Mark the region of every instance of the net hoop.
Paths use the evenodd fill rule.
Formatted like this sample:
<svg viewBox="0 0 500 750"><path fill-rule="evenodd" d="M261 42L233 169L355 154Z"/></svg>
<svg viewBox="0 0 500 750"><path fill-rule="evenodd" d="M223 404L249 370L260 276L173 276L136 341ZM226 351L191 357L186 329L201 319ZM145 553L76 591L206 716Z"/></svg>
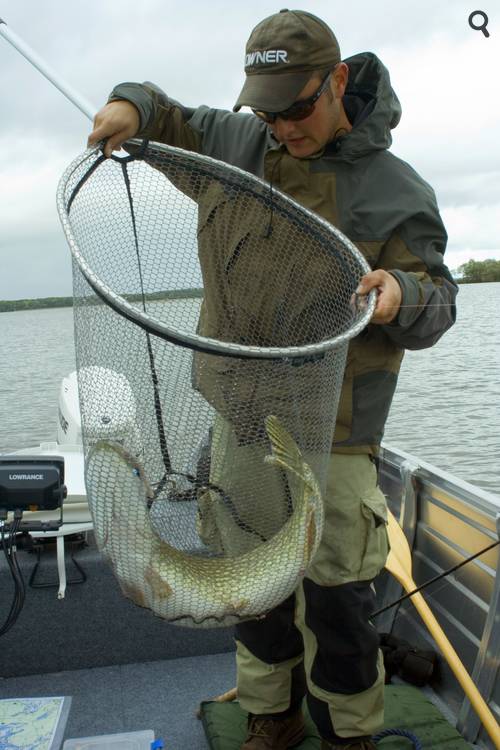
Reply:
<svg viewBox="0 0 500 750"><path fill-rule="evenodd" d="M89 149L73 161L64 172L59 182L57 192L57 208L72 256L80 271L95 293L118 314L154 336L190 349L211 354L229 357L255 359L294 359L321 355L330 350L340 346L361 332L372 317L376 302L376 293L373 289L368 295L365 309L358 313L356 322L346 331L331 338L316 343L285 347L264 347L239 344L179 331L127 302L125 298L115 292L94 273L79 250L72 231L69 216L71 202L66 194L66 186L73 172L98 151L99 147ZM341 242L358 262L362 271L366 274L372 270L363 255L343 233L323 218L301 205L285 194L273 187L273 193L292 208L297 209L320 225L337 240ZM207 156L192 153L185 150L154 142L154 148L167 154L180 155L185 159L190 157L198 163L203 163L209 170L214 167L228 167L225 163ZM268 182L231 165L231 172L260 188L269 188ZM144 142L138 139L132 139L124 145L139 150L144 147ZM119 157L113 154L112 159L118 162L140 160L140 156Z"/></svg>

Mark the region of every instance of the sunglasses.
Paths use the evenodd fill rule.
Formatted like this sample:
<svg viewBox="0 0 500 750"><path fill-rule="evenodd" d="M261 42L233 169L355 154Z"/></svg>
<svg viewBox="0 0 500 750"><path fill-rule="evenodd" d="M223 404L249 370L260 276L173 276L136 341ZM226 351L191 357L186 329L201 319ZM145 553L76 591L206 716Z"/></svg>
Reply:
<svg viewBox="0 0 500 750"><path fill-rule="evenodd" d="M295 102L288 108L280 112L270 112L258 110L252 110L254 114L268 124L273 124L278 117L284 120L300 121L310 116L314 111L316 102L328 87L332 73L329 72L320 85L316 92L309 97Z"/></svg>

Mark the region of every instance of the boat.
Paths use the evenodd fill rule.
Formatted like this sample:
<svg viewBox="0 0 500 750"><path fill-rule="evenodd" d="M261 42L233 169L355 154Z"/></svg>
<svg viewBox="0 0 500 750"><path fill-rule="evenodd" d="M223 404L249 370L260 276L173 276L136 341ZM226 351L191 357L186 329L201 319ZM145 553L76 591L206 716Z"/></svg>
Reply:
<svg viewBox="0 0 500 750"><path fill-rule="evenodd" d="M12 628L0 639L0 699L45 696L73 696L63 738L122 734L150 730L170 750L207 748L206 723L195 717L200 704L210 709L212 699L231 689L235 684L234 643L231 628L191 629L169 624L124 598L110 569L95 545L83 478L83 453L76 372L62 380L59 399L57 440L17 452L17 456L63 456L68 494L63 506L63 522L59 529L33 531L21 538L17 553L19 565L29 583L24 606ZM500 496L478 488L392 446L383 444L379 464L380 484L411 548L414 581L421 585L500 539ZM499 551L498 545L424 590L424 597L497 722L500 718L500 603ZM415 652L436 651L437 663L421 692L441 713L468 745L445 743L442 750L455 747L499 748L492 740L411 601L407 599L376 616L377 630L409 644ZM384 571L375 582L379 610L398 599L404 591L395 577ZM0 559L0 597L3 620L13 589L5 559ZM404 686L404 679L395 675L396 685Z"/></svg>

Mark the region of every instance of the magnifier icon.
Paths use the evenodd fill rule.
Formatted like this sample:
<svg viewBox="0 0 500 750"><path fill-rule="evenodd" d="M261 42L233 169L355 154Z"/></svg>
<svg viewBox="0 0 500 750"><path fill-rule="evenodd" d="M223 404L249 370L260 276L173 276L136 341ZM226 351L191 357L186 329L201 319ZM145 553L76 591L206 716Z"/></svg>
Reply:
<svg viewBox="0 0 500 750"><path fill-rule="evenodd" d="M480 10L475 10L469 15L468 22L471 28L478 31L482 31L485 37L491 36L487 29L487 25L489 21L488 17L486 13ZM477 25L472 21L477 15L482 19L482 23Z"/></svg>

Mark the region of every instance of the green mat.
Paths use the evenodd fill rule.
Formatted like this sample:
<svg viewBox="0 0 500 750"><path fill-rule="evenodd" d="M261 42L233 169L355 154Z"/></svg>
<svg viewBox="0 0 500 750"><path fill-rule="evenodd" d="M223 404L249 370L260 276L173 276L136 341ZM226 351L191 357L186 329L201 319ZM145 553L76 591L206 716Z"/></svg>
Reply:
<svg viewBox="0 0 500 750"><path fill-rule="evenodd" d="M385 689L385 729L397 728L412 732L420 741L424 750L470 750L471 747L448 722L434 705L428 701L421 691L414 687L388 685ZM220 703L209 701L201 704L201 717L209 745L211 750L239 750L245 738L247 721L247 715L240 707L238 702ZM306 713L307 735L301 744L296 746L296 750L319 750L320 742L310 718ZM412 750L413 744L409 739L401 737L388 737L381 740L379 744L380 750Z"/></svg>

